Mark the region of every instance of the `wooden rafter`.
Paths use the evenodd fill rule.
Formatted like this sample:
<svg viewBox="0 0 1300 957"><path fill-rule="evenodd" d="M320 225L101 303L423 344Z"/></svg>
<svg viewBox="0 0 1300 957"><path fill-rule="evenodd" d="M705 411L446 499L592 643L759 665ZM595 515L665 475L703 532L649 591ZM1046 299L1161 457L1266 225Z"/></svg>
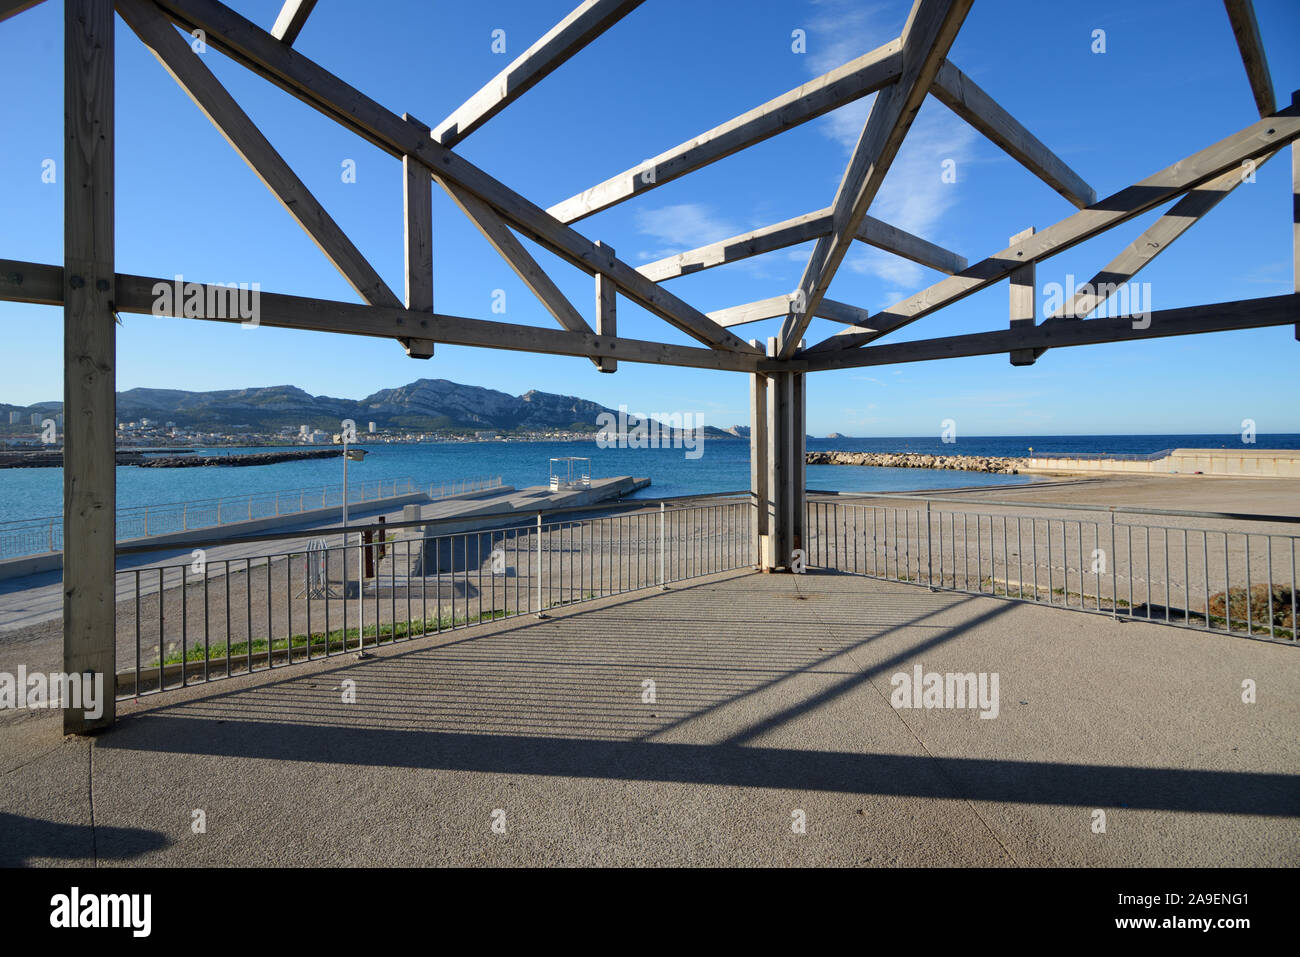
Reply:
<svg viewBox="0 0 1300 957"><path fill-rule="evenodd" d="M728 121L547 209L560 222L572 223L655 188L883 88L898 77L901 67L900 43L897 39Z"/></svg>
<svg viewBox="0 0 1300 957"><path fill-rule="evenodd" d="M1042 322L1049 323L1082 319L1107 302L1120 286L1128 282L1246 179L1241 169L1233 169L1189 192L1102 269L1067 302ZM1256 171L1277 153L1270 153L1260 158L1255 165ZM1042 356L1046 348L1034 349L1034 360Z"/></svg>
<svg viewBox="0 0 1300 957"><path fill-rule="evenodd" d="M589 274L602 273L627 297L697 340L723 350L753 354L753 348L668 291L637 273L633 267L615 258L612 262L587 239L514 191L310 60L216 0L158 0L159 4L185 26L204 28L210 46L221 49L323 113L395 156L409 154L445 180L459 186L494 208L510 226Z"/></svg>
<svg viewBox="0 0 1300 957"><path fill-rule="evenodd" d="M641 4L644 0L585 0L434 129L433 138L444 146L453 147L505 108Z"/></svg>
<svg viewBox="0 0 1300 957"><path fill-rule="evenodd" d="M470 220L526 286L564 329L574 332L593 334L592 328L495 212L475 197L455 186L439 179L439 183L446 191L452 200ZM593 360L599 368L600 362Z"/></svg>
<svg viewBox="0 0 1300 957"><path fill-rule="evenodd" d="M783 326L779 338L778 358L789 358L799 348L803 336L881 185L945 58L974 0L915 0L901 38L902 71L898 80L877 95L856 147L843 176L833 206L833 229L831 235L819 240L810 257L798 287L797 311L792 313Z"/></svg>
<svg viewBox="0 0 1300 957"><path fill-rule="evenodd" d="M652 280L658 282L734 262L829 235L833 225L832 209L826 208L684 252L638 267L638 272ZM883 221L867 216L863 221L855 238L868 244L951 275L967 266L965 258Z"/></svg>
<svg viewBox="0 0 1300 957"><path fill-rule="evenodd" d="M119 14L171 75L361 297L370 304L400 308L402 303L371 265L229 93L177 33L170 23L149 0L116 0Z"/></svg>
<svg viewBox="0 0 1300 957"><path fill-rule="evenodd" d="M941 102L1077 207L1084 208L1096 201L1095 191L1074 171L1035 137L972 80L948 61L941 66L931 92Z"/></svg>
<svg viewBox="0 0 1300 957"><path fill-rule="evenodd" d="M1012 271L1029 262L1050 257L1175 198L1227 172L1239 169L1241 162L1270 153L1300 137L1300 109L1295 107L1269 116L1167 168L1100 201L893 306L872 318L879 330L873 334L838 333L807 349L808 354L847 349L862 345L921 318L1009 276Z"/></svg>
<svg viewBox="0 0 1300 957"><path fill-rule="evenodd" d="M787 294L710 312L709 316L723 326L730 327L752 323L768 319L787 316L790 312L793 295ZM869 315L867 310L823 297L818 309L818 317L857 326L866 321Z"/></svg>
<svg viewBox="0 0 1300 957"><path fill-rule="evenodd" d="M44 0L0 0L0 23L40 4Z"/></svg>
<svg viewBox="0 0 1300 957"><path fill-rule="evenodd" d="M1253 6L1252 0L1223 0L1243 62L1260 117L1274 113L1276 109L1276 98Z"/></svg>
<svg viewBox="0 0 1300 957"><path fill-rule="evenodd" d="M285 0L271 31L272 35L283 42L290 45L294 43L314 8L318 0Z"/></svg>
<svg viewBox="0 0 1300 957"><path fill-rule="evenodd" d="M970 0L916 0L901 37L546 212L445 147L464 138L640 4L640 0L586 0L433 131L396 116L291 48L315 0L286 0L270 33L215 0L157 0L158 17L152 0L117 0L123 16L363 297L389 311L403 306L215 78L196 62L166 22L204 30L209 43L404 162L407 227L407 323L418 321L411 312L443 320L476 323L432 313L431 267L425 282L428 228L412 210L421 207L420 168L437 178L539 297L570 334L608 340L596 334L523 248L513 229L597 278L598 313L614 329L614 298L623 294L710 347L742 358L721 360L750 368L759 350L727 332L727 326L787 315L775 361L789 360L813 315L847 324L842 333L799 353L801 368L821 367L831 353L867 343L1031 265L1170 199L1183 198L1095 277L1091 296L1084 294L1036 327L1019 318L1016 331L1037 337L1105 302L1107 292L1129 279L1240 183L1235 165L1245 158L1261 164L1297 137L1297 109L1274 112L1274 93L1250 0L1224 0L1263 122L1098 203L1090 187L945 57ZM633 269L605 246L579 235L566 225L873 92L880 92L832 207ZM1082 210L972 267L957 255L865 214L924 96L933 94ZM665 279L813 239L818 241L797 293L704 314L657 286ZM951 274L949 278L877 315L825 298L826 289L851 241L864 241ZM39 0L0 0L0 20L36 5ZM564 348L602 363L605 354L571 342ZM1034 356L1059 343L1053 340L1028 346Z"/></svg>

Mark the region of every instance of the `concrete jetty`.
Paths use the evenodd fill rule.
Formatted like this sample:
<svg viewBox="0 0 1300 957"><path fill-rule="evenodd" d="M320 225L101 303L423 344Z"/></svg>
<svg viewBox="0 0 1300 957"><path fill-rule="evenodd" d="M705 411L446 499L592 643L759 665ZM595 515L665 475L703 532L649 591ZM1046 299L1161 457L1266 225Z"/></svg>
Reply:
<svg viewBox="0 0 1300 957"><path fill-rule="evenodd" d="M554 490L541 486L519 489L504 485L443 498L421 504L408 495L351 505L350 518L353 523L370 523L382 516L385 521L459 519L426 529L429 536L483 532L485 541L490 531L527 522L539 510L598 504L620 498L650 485L650 478L622 477L591 479L590 487ZM276 518L259 519L188 532L187 541L209 541L277 531L302 532L301 537L206 546L208 578L219 578L228 561L241 569L245 559L251 559L255 568L264 565L268 553L284 554L305 551L312 540L322 536L315 529L338 520L340 509L336 507ZM61 552L39 558L53 557L55 565L29 570L0 582L0 633L56 621L62 614ZM153 574L143 575L145 569L175 568L179 556L187 563L191 547L174 534L165 539L176 546L159 552L118 557L118 569L140 569L142 596L158 591ZM125 601L134 594L132 576L119 574L116 584L117 601ZM418 526L412 529L395 529L396 540L424 536L426 530ZM432 575L435 557L423 558L424 548L412 549L412 565L426 561ZM399 579L421 574L421 567L396 570ZM0 565L0 580L6 563L15 569L32 559L16 559ZM405 560L405 549L392 549L389 562ZM471 559L479 548L477 534L468 538ZM143 544L151 539L136 539L118 545ZM382 576L390 580L395 571L390 567ZM493 518L482 517L503 512L514 514Z"/></svg>

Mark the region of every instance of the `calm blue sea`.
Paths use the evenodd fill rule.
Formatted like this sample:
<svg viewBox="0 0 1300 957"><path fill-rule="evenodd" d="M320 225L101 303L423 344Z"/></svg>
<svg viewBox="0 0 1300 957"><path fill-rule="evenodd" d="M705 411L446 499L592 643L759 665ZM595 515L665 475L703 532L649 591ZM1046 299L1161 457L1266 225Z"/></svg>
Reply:
<svg viewBox="0 0 1300 957"><path fill-rule="evenodd" d="M594 442L544 443L451 443L372 445L365 463L351 466L350 481L413 478L423 484L499 474L505 483L519 487L543 484L548 480L548 459L553 456L589 456L594 476L634 475L652 478L652 486L638 495L644 498L745 489L749 480L748 442L740 440L705 440L703 457L687 460L682 449L600 449ZM334 485L342 481L340 460L317 460L252 467L149 469L126 466L117 468L118 507L151 505ZM1176 447L1240 448L1240 434L1223 435L1025 436L959 437L956 444L945 444L936 436L905 438L809 439L809 450L883 451L1015 456L1036 453L1090 453L1143 454ZM809 488L846 491L901 491L1026 482L1032 478L967 472L825 466L810 466L807 479ZM58 515L62 508L62 474L60 469L0 469L0 521ZM1300 434L1259 435L1253 448L1300 449ZM212 455L230 450L202 450Z"/></svg>

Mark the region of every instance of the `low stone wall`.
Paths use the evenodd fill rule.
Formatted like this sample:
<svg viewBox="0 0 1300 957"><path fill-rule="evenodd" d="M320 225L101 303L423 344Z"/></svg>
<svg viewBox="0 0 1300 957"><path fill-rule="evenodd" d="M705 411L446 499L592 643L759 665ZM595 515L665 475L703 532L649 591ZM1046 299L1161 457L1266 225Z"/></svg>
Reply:
<svg viewBox="0 0 1300 957"><path fill-rule="evenodd" d="M1083 473L1121 473L1162 475L1177 474L1182 475L1197 474L1238 477L1300 478L1300 451L1291 450L1217 449L1176 449L1160 459L1110 459L1076 458L1065 456L1037 456L1029 458L1022 467L1026 470L1038 472Z"/></svg>
<svg viewBox="0 0 1300 957"><path fill-rule="evenodd" d="M1175 449L1160 458L1097 458L1062 455L1021 457L832 451L806 452L806 465L851 465L899 468L939 469L1005 474L1033 473L1078 475L1103 473L1112 474L1184 475L1195 474L1237 477L1300 478L1300 451L1256 449Z"/></svg>
<svg viewBox="0 0 1300 957"><path fill-rule="evenodd" d="M937 455L917 453L880 453L833 451L806 452L806 465L851 465L881 467L956 470L1003 474L1018 474L1025 464L1025 460L1020 458L984 456L952 455Z"/></svg>

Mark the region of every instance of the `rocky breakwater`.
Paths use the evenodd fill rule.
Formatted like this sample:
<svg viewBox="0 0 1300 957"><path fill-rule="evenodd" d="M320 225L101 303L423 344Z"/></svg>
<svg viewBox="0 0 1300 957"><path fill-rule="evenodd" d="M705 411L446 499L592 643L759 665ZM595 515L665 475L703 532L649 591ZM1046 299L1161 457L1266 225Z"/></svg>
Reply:
<svg viewBox="0 0 1300 957"><path fill-rule="evenodd" d="M240 454L171 456L144 459L133 463L145 468L170 468L223 466L227 467L275 464L281 462L338 457L342 455L342 447L336 447L331 449L313 450L295 450Z"/></svg>
<svg viewBox="0 0 1300 957"><path fill-rule="evenodd" d="M888 453L833 451L806 452L806 465L851 465L881 467L956 470L1003 474L1017 474L1024 463L1024 459L1003 457L960 455L938 455L919 453Z"/></svg>

